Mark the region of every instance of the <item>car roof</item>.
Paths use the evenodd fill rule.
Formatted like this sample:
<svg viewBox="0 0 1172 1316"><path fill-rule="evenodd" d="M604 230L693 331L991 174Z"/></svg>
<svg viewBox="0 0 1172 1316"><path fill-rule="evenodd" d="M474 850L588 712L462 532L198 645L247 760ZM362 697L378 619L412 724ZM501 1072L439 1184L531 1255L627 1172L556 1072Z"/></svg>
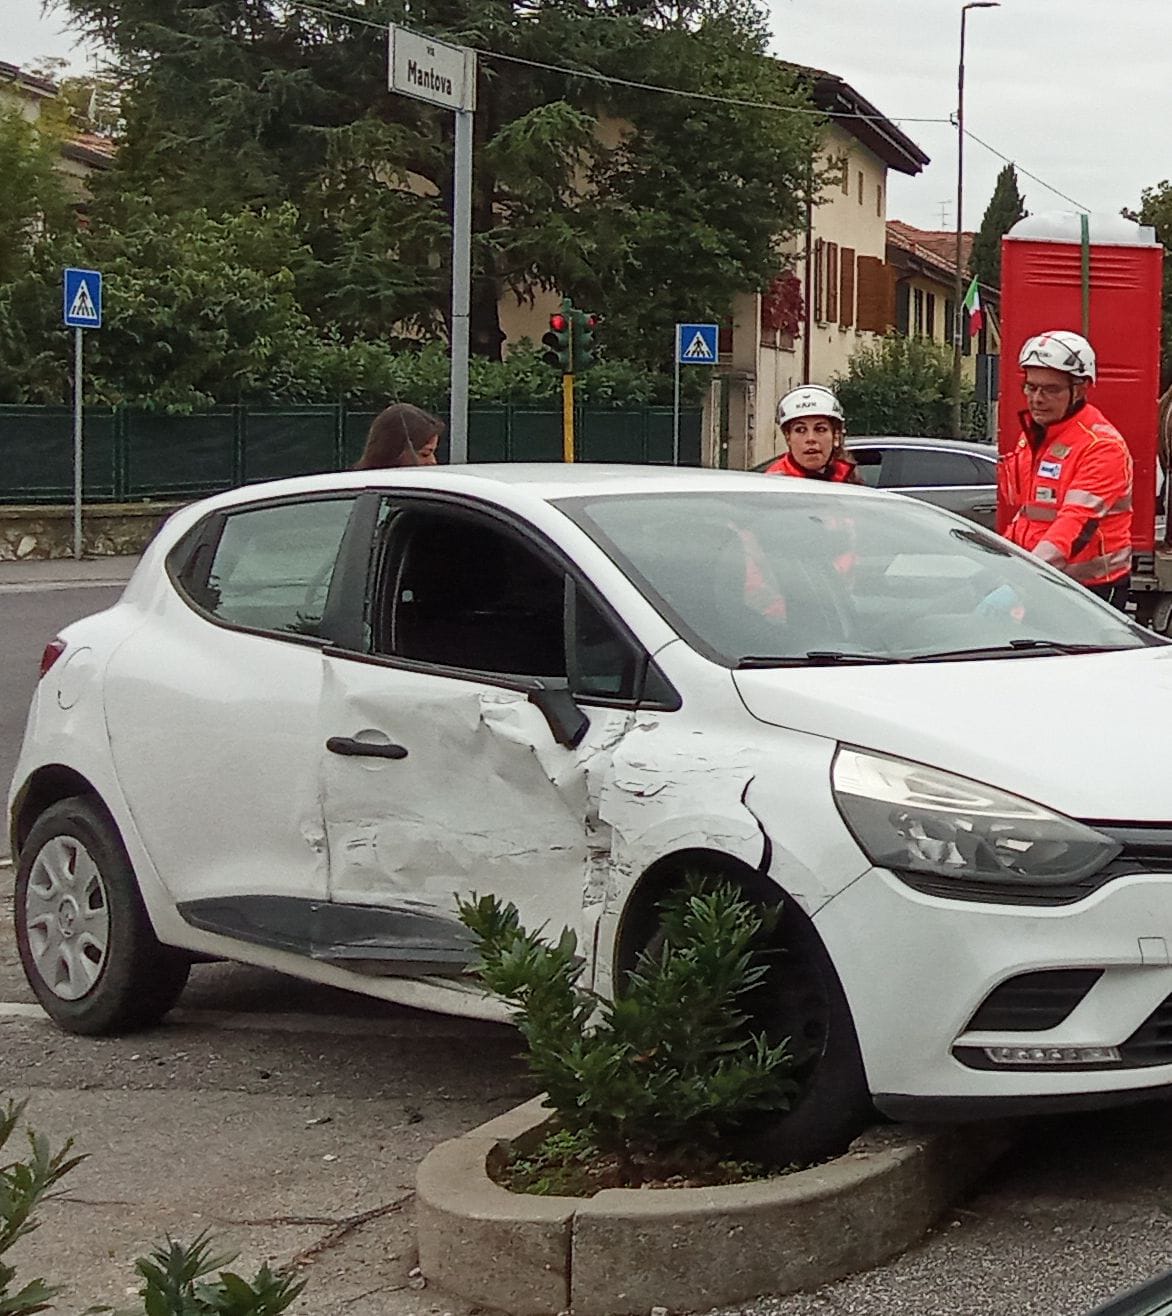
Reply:
<svg viewBox="0 0 1172 1316"><path fill-rule="evenodd" d="M848 435L845 440L847 448L858 446L871 446L875 447L894 446L968 453L994 461L998 459L998 450L995 444L953 439L922 436L882 436Z"/></svg>
<svg viewBox="0 0 1172 1316"><path fill-rule="evenodd" d="M333 472L242 486L201 501L201 511L281 497L297 497L345 489L368 488L410 489L498 498L511 488L523 497L549 502L564 498L664 492L699 493L771 490L781 496L799 496L826 489L821 483L812 491L808 482L771 480L765 485L758 473L701 468L674 468L664 465L525 463L473 464ZM835 486L841 493L875 496L875 491Z"/></svg>

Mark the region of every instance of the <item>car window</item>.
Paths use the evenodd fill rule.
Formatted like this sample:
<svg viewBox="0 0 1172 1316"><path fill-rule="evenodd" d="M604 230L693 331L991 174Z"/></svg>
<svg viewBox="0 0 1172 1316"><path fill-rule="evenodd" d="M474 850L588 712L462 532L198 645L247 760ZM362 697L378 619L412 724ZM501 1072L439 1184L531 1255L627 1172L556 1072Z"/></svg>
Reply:
<svg viewBox="0 0 1172 1316"><path fill-rule="evenodd" d="M391 546L374 630L377 651L413 661L492 675L536 676L569 680L576 695L621 700L635 697L640 653L588 596L545 551L503 525L463 513L407 509L391 521ZM566 648L567 632L573 641L568 662Z"/></svg>
<svg viewBox="0 0 1172 1316"><path fill-rule="evenodd" d="M679 634L700 651L731 667L746 659L801 661L851 656L894 661L991 647L1015 654L1014 641L1033 647L1047 643L1132 648L1153 641L1074 582L1046 570L990 532L962 525L929 505L910 499L883 501L845 490L623 494L559 500L558 504L608 553Z"/></svg>
<svg viewBox="0 0 1172 1316"><path fill-rule="evenodd" d="M849 456L855 464L856 472L862 483L872 487L879 487L881 480L881 474L885 450L877 448L862 448L850 447Z"/></svg>
<svg viewBox="0 0 1172 1316"><path fill-rule="evenodd" d="M995 482L995 473L992 467L967 454L931 449L904 448L900 450L899 486L917 488L977 485L988 485Z"/></svg>
<svg viewBox="0 0 1172 1316"><path fill-rule="evenodd" d="M354 505L354 496L341 498L305 500L228 513L204 573L183 580L194 603L226 623L263 631L320 637L320 625L342 537Z"/></svg>

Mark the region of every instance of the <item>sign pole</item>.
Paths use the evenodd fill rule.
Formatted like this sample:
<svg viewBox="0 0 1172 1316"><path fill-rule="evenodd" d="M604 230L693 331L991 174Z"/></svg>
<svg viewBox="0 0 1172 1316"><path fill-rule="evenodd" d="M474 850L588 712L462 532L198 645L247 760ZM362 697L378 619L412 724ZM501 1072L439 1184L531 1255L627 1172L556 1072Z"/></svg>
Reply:
<svg viewBox="0 0 1172 1316"><path fill-rule="evenodd" d="M450 322L450 389L449 460L453 463L468 462L468 396L472 207L473 119L476 103L477 64L475 51L467 47L455 46L392 24L388 29L388 89L453 111L455 122L453 162L452 267Z"/></svg>
<svg viewBox="0 0 1172 1316"><path fill-rule="evenodd" d="M681 327L678 323L675 327L674 373L673 428L673 465L678 467L680 454L680 373L681 337Z"/></svg>
<svg viewBox="0 0 1172 1316"><path fill-rule="evenodd" d="M75 344L74 392L74 413L73 532L73 555L75 560L82 560L82 536L83 436L83 328L74 328Z"/></svg>
<svg viewBox="0 0 1172 1316"><path fill-rule="evenodd" d="M449 460L453 463L466 463L468 459L468 392L471 279L471 237L473 138L473 114L471 110L457 108L455 116L453 207L450 393L450 433Z"/></svg>

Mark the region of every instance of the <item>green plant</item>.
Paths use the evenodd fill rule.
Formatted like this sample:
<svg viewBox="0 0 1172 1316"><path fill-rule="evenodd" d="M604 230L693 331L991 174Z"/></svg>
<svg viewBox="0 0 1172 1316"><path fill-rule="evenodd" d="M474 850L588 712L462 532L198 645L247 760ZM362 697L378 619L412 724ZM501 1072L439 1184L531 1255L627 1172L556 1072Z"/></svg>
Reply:
<svg viewBox="0 0 1172 1316"><path fill-rule="evenodd" d="M305 1281L297 1281L289 1272L273 1272L264 1264L251 1281L223 1268L235 1259L233 1254L219 1256L213 1255L210 1237L203 1232L191 1244L183 1245L170 1238L148 1256L137 1259L136 1269L144 1282L139 1291L142 1306L120 1311L117 1316L277 1316L293 1303L305 1287ZM214 1279L207 1278L217 1269L219 1273Z"/></svg>
<svg viewBox="0 0 1172 1316"><path fill-rule="evenodd" d="M707 885L697 877L663 902L658 935L641 955L622 992L609 1002L578 985L583 967L574 934L567 928L553 945L521 926L516 908L489 897L474 897L460 904L460 917L478 941L482 981L511 1004L528 1046L528 1065L542 1084L563 1129L583 1134L601 1151L628 1159L683 1151L711 1159L718 1156L723 1141L762 1113L785 1111L796 1088L789 1076L793 1063L785 1044L770 1045L763 1034L752 1032L745 998L762 984L770 967L761 945L775 918L751 903L730 883Z"/></svg>
<svg viewBox="0 0 1172 1316"><path fill-rule="evenodd" d="M951 352L927 339L891 334L873 345L864 345L853 353L846 372L831 382L846 412L849 431L858 434L943 436L950 433L951 379ZM962 400L971 412L973 401L971 392Z"/></svg>
<svg viewBox="0 0 1172 1316"><path fill-rule="evenodd" d="M15 1291L16 1270L2 1259L17 1241L40 1227L35 1215L37 1207L54 1196L54 1187L86 1157L71 1155L72 1141L51 1152L47 1138L28 1130L29 1152L27 1157L0 1165L0 1316L26 1316L49 1309L58 1290L38 1277ZM0 1155L12 1138L23 1116L26 1103L9 1100L0 1114Z"/></svg>

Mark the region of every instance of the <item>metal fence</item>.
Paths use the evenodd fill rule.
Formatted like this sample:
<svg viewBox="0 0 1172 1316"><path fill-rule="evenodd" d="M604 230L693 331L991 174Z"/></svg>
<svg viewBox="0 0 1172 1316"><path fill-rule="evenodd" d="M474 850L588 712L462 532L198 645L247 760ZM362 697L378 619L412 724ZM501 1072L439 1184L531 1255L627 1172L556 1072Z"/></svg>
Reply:
<svg viewBox="0 0 1172 1316"><path fill-rule="evenodd" d="M333 406L292 406L273 409L226 407L191 415L172 416L120 409L88 409L85 416L84 495L87 502L115 502L196 497L257 481L346 468L357 459L375 411ZM66 407L0 405L0 504L64 502L72 496L73 466L72 415ZM576 415L576 459L582 462L673 463L672 409L645 407L632 409L580 409ZM469 459L473 461L560 461L562 456L562 411L502 406L471 409L469 417ZM691 409L680 413L680 461L684 466L701 464L701 412Z"/></svg>

